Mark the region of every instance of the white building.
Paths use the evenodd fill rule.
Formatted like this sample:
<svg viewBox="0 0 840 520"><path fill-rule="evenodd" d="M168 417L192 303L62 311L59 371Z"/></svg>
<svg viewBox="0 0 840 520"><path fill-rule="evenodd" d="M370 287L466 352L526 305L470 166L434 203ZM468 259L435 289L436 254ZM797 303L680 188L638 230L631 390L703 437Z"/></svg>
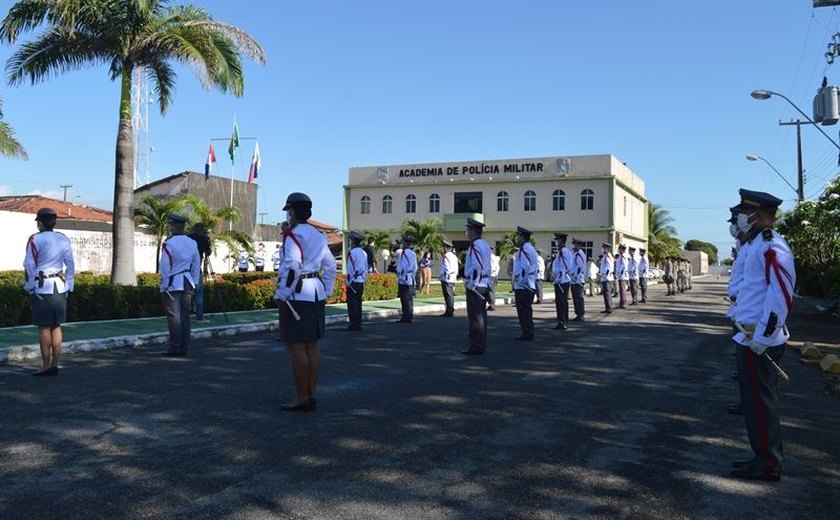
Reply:
<svg viewBox="0 0 840 520"><path fill-rule="evenodd" d="M588 256L597 256L602 242L646 248L648 232L647 203L644 181L613 155L593 155L445 163L360 167L350 168L348 183L344 188L344 229L367 230L389 230L396 239L396 230L405 219L425 220L435 218L442 221L444 234L454 242L457 250L467 246L464 230L467 217L473 217L486 223L484 238L493 246L502 240L505 234L521 226L531 229L537 247L548 255L555 231L569 234L569 246L573 237L584 241Z"/></svg>

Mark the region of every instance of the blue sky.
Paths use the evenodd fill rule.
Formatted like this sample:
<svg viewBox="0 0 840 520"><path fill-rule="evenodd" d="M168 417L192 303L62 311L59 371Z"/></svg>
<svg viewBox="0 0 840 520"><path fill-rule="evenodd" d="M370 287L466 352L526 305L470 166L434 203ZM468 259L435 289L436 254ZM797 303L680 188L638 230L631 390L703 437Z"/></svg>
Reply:
<svg viewBox="0 0 840 520"><path fill-rule="evenodd" d="M235 113L241 135L259 137L263 166L257 203L266 223L278 221L286 194L302 190L313 196L315 219L341 226L342 189L349 167L358 166L611 153L626 163L647 183L647 198L671 211L680 238L713 241L725 254L730 243L725 217L740 187L768 191L787 200L783 208L791 207L796 195L765 163L745 161L745 154L760 154L796 184L796 128L777 124L798 115L782 98L754 101L748 94L758 87L784 93L807 113L824 74L831 84L840 84L838 65L828 66L824 54L833 34L840 31L840 16L834 8L813 9L811 0L783 1L631 2L610 0L597 2L466 0L425 0L419 3L376 0L242 1L198 0L216 19L242 27L259 41L267 53L267 65L247 64L245 98L205 91L190 69L181 69L173 105L163 118L153 105L149 122L151 180L185 170L202 171L210 138L229 137ZM111 209L119 85L109 81L104 66L58 76L36 86L0 87L5 116L31 155L28 162L0 158L0 194L40 193L61 198L61 184L73 184L67 199ZM825 181L837 175L837 149L819 132L806 126L802 132L807 197L818 196ZM245 180L254 144L243 141L233 175ZM217 174L230 175L225 143L216 143ZM13 49L0 46L0 58L5 63ZM837 140L839 126L823 128ZM13 2L3 0L0 9L4 15Z"/></svg>

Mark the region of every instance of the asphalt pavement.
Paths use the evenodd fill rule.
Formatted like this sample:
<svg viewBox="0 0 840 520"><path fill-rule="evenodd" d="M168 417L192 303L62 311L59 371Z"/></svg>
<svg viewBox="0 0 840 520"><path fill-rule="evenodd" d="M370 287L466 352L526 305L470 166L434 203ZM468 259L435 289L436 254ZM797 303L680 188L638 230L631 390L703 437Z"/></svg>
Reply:
<svg viewBox="0 0 840 520"><path fill-rule="evenodd" d="M77 354L64 358L58 377L31 377L36 360L0 364L0 519L191 518L264 519L597 519L836 518L840 495L840 458L836 440L840 425L837 399L824 395L812 369L800 365L793 350L781 361L793 381L779 384L786 458L780 483L749 483L728 478L730 461L750 456L742 418L726 414L726 407L735 401L734 360L724 317L724 281L696 281L692 292L667 298L661 285L652 288L649 303L604 316L600 297L586 298L588 321L555 332L553 303L535 306L536 341L512 341L519 333L513 306L501 306L489 316L489 346L485 356L460 356L467 345L467 322L462 309L452 319L419 314L411 325L381 319L368 322L361 333L340 331L344 324L331 325L321 345L322 368L316 413L287 413L278 409L293 397L288 355L272 331L195 340L189 358L164 358L161 344Z"/></svg>

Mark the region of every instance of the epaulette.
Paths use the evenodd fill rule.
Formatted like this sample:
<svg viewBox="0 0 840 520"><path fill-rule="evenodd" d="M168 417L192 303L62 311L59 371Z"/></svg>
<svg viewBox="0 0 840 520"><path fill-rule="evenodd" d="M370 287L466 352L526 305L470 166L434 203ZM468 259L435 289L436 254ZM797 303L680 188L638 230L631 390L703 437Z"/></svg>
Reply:
<svg viewBox="0 0 840 520"><path fill-rule="evenodd" d="M772 229L769 228L764 230L763 229L762 234L763 238L765 241L769 241L773 239L773 233Z"/></svg>

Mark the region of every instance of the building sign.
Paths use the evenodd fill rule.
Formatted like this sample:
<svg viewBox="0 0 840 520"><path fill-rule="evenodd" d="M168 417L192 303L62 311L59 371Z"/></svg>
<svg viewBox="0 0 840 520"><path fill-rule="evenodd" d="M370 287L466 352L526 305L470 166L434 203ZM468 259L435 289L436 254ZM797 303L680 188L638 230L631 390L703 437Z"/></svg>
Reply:
<svg viewBox="0 0 840 520"><path fill-rule="evenodd" d="M377 175L380 182L384 182L392 175L396 180L403 179L467 176L479 175L484 176L499 175L511 177L520 174L552 174L562 176L567 175L571 168L571 160L567 158L560 158L555 160L541 161L528 160L522 161L497 161L456 163L383 167L377 168Z"/></svg>

